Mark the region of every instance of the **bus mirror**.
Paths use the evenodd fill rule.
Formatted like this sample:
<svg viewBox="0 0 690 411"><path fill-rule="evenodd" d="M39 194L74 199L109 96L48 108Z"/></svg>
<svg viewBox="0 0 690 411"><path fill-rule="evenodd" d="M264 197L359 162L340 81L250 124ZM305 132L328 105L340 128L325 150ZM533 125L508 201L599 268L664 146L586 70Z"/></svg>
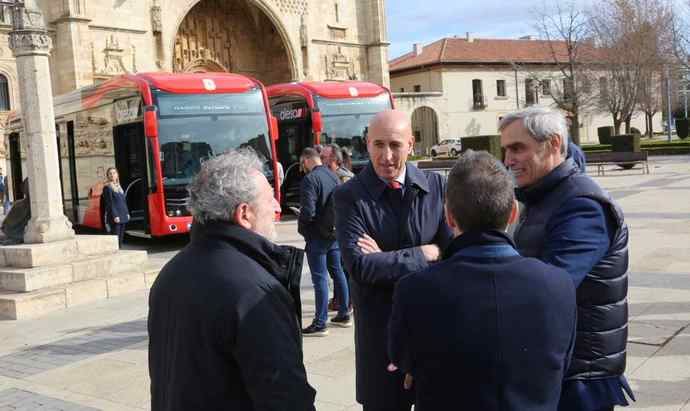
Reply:
<svg viewBox="0 0 690 411"><path fill-rule="evenodd" d="M311 116L312 118L312 128L314 132L319 133L323 131L323 122L322 117L320 112L312 112Z"/></svg>
<svg viewBox="0 0 690 411"><path fill-rule="evenodd" d="M158 122L156 114L156 106L146 106L144 110L144 121L145 137L158 137Z"/></svg>
<svg viewBox="0 0 690 411"><path fill-rule="evenodd" d="M278 121L276 117L272 115L270 115L270 133L273 140L275 141L279 139L279 130Z"/></svg>

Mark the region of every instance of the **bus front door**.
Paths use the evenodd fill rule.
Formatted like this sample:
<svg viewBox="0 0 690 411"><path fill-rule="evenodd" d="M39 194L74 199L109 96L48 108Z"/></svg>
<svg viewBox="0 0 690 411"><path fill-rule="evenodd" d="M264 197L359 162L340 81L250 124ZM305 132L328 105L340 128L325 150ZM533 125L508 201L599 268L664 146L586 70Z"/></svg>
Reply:
<svg viewBox="0 0 690 411"><path fill-rule="evenodd" d="M142 230L147 232L149 223L146 196L148 192L148 184L146 168L147 163L144 130L143 123L133 123L118 126L113 129L115 157L115 161L118 171L121 185L126 194L127 202L130 214L130 221L127 226L127 230Z"/></svg>

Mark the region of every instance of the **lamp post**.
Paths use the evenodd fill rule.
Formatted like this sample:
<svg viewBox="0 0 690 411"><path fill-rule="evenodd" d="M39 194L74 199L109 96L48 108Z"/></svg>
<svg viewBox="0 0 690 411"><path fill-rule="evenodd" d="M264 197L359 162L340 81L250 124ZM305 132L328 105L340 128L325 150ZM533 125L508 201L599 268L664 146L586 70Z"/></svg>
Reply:
<svg viewBox="0 0 690 411"><path fill-rule="evenodd" d="M44 243L74 238L74 232L69 221L64 217L60 183L52 88L49 66L49 56L52 43L46 29L42 14L35 0L0 0L0 5L9 5L12 9L12 29L9 35L9 46L16 59L22 119L27 151L27 167L29 182L29 194L31 205L31 218L24 236L25 243Z"/></svg>

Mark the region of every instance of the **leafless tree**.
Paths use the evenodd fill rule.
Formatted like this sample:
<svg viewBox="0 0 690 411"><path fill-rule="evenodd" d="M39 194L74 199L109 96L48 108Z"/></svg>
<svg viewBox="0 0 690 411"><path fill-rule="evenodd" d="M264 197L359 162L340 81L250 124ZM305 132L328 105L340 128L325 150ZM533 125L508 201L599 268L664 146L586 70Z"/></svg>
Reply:
<svg viewBox="0 0 690 411"><path fill-rule="evenodd" d="M550 93L556 106L568 113L571 121L570 128L571 137L574 143L580 144L580 116L593 108L593 103L591 87L592 78L590 65L594 58L588 14L572 0L566 2L553 0L551 4L544 3L542 8L534 11L535 26L545 43L558 75L548 79L550 83Z"/></svg>
<svg viewBox="0 0 690 411"><path fill-rule="evenodd" d="M665 61L664 41L666 40L671 16L668 0L602 0L591 13L591 25L600 53L599 99L598 103L601 110L611 114L616 135L620 132L620 126L625 123L627 133L630 133L630 121L636 111L643 104L647 119L649 132L650 118L659 110L658 89L655 81Z"/></svg>
<svg viewBox="0 0 690 411"><path fill-rule="evenodd" d="M673 9L672 22L671 24L672 34L671 44L673 53L679 66L683 67L686 71L690 71L690 0L687 0L681 3L677 3Z"/></svg>

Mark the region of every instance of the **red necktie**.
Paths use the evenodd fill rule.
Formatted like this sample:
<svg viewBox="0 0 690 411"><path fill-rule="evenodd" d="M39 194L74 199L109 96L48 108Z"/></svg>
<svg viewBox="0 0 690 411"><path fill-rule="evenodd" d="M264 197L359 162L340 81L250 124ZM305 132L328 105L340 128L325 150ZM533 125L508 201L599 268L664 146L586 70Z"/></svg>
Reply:
<svg viewBox="0 0 690 411"><path fill-rule="evenodd" d="M395 180L393 181L391 181L388 185L388 187L394 190L398 190L402 188L402 187L401 183Z"/></svg>

